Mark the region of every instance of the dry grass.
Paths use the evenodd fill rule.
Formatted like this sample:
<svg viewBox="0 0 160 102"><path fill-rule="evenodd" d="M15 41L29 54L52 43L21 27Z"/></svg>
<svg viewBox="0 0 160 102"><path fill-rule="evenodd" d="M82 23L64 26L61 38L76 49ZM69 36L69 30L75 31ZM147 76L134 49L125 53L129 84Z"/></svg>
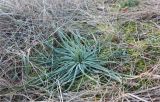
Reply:
<svg viewBox="0 0 160 102"><path fill-rule="evenodd" d="M160 88L159 84L160 76L160 57L159 52L156 56L157 58L152 58L152 54L155 50L148 52L149 54L146 59L149 60L154 60L155 62L147 66L147 70L146 70L141 73L135 74L130 78L126 79L123 84L118 83L111 81L105 84L95 84L90 81L84 82L78 91L72 91L64 92L62 86L58 84L57 93L40 88L25 88L24 84L25 84L27 78L23 71L25 68L23 62L21 58L29 53L30 48L39 44L51 38L55 37L58 30L62 29L67 32L67 31L80 30L80 32L87 33L85 34L91 33L95 40L97 40L95 35L88 31L88 27L98 28L97 25L106 24L107 27L102 26L97 30L101 30L102 36L108 36L108 34L116 34L120 39L122 33L120 29L117 29L117 26L123 24L127 21L133 21L141 23L151 21L154 25L153 32L156 28L156 30L160 31L160 4L159 0L141 0L139 6L131 8L119 8L118 2L114 2L117 0L98 0L100 1L94 0L0 0L0 67L0 101L11 101L15 102L20 101L31 101L62 102L128 102L160 102ZM133 46L129 43L119 41L121 42L115 46L126 48L129 46L136 47L135 45ZM123 64L114 66L114 69L120 68L124 70L126 66ZM160 45L150 45L153 47L159 49ZM149 33L145 30L141 29L143 33ZM18 86L24 86L20 90ZM98 78L101 76L93 76ZM143 51L142 54L146 54ZM48 91L48 94L44 93ZM139 86L139 84L143 84Z"/></svg>

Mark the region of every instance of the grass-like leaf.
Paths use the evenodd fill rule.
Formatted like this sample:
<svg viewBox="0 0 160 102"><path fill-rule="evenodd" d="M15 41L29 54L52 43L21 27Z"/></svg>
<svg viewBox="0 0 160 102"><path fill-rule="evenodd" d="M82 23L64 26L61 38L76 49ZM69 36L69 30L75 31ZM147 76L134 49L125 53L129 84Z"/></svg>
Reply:
<svg viewBox="0 0 160 102"><path fill-rule="evenodd" d="M96 82L98 81L91 76L94 74L101 74L107 76L107 77L117 81L121 83L121 79L119 74L108 69L103 67L100 63L104 61L99 60L97 56L99 49L99 47L97 43L95 41L95 44L90 44L86 39L82 37L78 34L73 34L72 37L71 37L60 32L59 34L60 42L60 46L58 47L54 47L48 42L43 43L52 50L52 53L49 55L45 56L45 54L41 53L39 52L41 51L36 51L39 53L37 57L38 58L38 56L41 56L41 58L34 60L33 61L35 63L39 63L39 65L43 66L45 63L45 66L51 69L51 70L46 73L45 76L42 72L42 75L40 75L41 78L38 77L29 82L32 84L36 84L41 85L46 79L50 81L51 82L51 86L48 87L52 87L54 81L52 80L54 79L59 80L60 84L64 85L69 84L70 84L68 88L72 88L70 87L74 84L75 80L76 79L83 75L84 76ZM30 60L32 61L32 60L32 56Z"/></svg>

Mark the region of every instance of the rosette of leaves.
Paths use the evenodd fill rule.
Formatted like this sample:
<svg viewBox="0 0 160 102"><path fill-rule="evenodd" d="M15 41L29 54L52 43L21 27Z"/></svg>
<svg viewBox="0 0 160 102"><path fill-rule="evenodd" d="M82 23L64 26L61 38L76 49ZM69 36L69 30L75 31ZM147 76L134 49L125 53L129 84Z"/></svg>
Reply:
<svg viewBox="0 0 160 102"><path fill-rule="evenodd" d="M67 85L68 88L72 88L71 87L75 82L75 80L84 76L96 82L98 82L93 77L94 74L104 75L109 78L115 80L119 82L121 82L121 78L119 74L104 67L102 65L104 61L98 59L98 53L100 49L100 45L96 42L91 44L88 40L78 34L73 34L70 36L61 32L58 34L59 40L59 45L58 47L54 47L52 43L48 42L48 41L43 44L48 47L50 51L46 53L42 53L47 51L40 51L38 50L35 55L41 56L38 58L33 57L35 58L33 59L31 55L30 57L30 61L34 63L40 67L45 67L47 71L44 72L46 73L42 73L36 77L29 81L29 84L43 86L41 85L46 85L46 80L47 82L47 87L53 87L56 83L57 79L61 86Z"/></svg>

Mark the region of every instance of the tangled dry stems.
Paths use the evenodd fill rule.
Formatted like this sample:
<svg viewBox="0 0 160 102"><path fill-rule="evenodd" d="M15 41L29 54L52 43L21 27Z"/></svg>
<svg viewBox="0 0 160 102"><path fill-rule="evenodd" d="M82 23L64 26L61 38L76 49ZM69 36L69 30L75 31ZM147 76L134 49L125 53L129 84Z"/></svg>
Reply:
<svg viewBox="0 0 160 102"><path fill-rule="evenodd" d="M71 30L73 29L71 25L72 23L83 22L93 26L100 22L106 22L110 25L112 29L107 31L110 33L116 32L113 22L116 22L117 18L127 21L131 20L133 21L141 19L146 20L151 20L153 19L158 22L153 22L159 30L159 17L160 15L159 8L160 10L159 0L154 0L142 1L140 4L143 6L138 6L138 12L116 12L110 11L112 4L109 4L105 7L103 7L103 1L98 2L89 0L88 1L78 0L15 0L2 0L0 3L0 33L1 31L0 40L0 89L7 88L17 85L23 85L26 78L23 72L23 64L17 56L25 56L28 50L32 47L40 43L50 37L55 37L55 33L60 29ZM12 91L16 93L1 94L2 101L7 100L13 100L17 99L28 100L32 101L37 99L41 100L43 97L43 100L58 101L64 102L65 101L85 101L89 101L93 102L98 100L103 102L108 101L143 101L145 102L156 101L158 102L160 97L159 92L159 67L160 66L159 62L151 66L149 70L133 77L125 81L132 84L137 83L135 79L147 79L151 81L154 81L153 85L145 86L140 90L133 91L129 91L123 90L123 87L113 82L109 83L106 83L106 85L93 85L88 82L84 83L84 88L86 91L82 90L78 92L73 92L63 93L60 84L57 89L59 93L54 96L51 92L49 98L43 93L45 89L38 90L38 88L34 90L30 89L26 89L22 92L19 92L13 89ZM145 11L146 7L153 10ZM13 77L16 73L18 77Z"/></svg>

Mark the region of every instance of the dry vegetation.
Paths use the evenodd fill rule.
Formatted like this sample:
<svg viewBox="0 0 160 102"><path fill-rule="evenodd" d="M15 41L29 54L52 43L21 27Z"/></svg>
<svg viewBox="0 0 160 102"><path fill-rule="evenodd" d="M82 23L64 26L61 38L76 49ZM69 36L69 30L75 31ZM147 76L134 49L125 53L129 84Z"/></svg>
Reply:
<svg viewBox="0 0 160 102"><path fill-rule="evenodd" d="M26 102L30 101L57 102L160 102L160 0L0 0L0 102Z"/></svg>

